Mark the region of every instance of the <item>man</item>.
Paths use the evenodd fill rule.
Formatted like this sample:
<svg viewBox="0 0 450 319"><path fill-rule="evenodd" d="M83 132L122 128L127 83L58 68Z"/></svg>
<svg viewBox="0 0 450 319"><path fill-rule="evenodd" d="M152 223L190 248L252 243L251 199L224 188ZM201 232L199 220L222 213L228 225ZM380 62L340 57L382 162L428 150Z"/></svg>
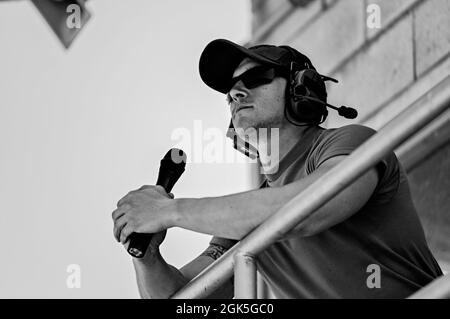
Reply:
<svg viewBox="0 0 450 319"><path fill-rule="evenodd" d="M323 81L330 79L317 73L308 58L292 48L263 45L248 49L226 40L214 40L206 47L200 59L200 74L206 84L216 90L227 95L232 116L232 126L245 130L249 128L278 129L279 162L273 163L264 152L258 152L265 171L265 184L260 189L219 197L174 199L159 186L144 186L122 198L113 214L115 238L126 246L128 237L132 232L155 233L144 259L133 259L140 293L143 298L167 298L178 290L232 246L303 190L343 160L375 132L370 129L356 124L336 129L323 129L319 125L326 117L326 91ZM405 298L443 273L426 244L423 230L411 199L405 173L392 152L375 167L362 176L257 257L258 269L277 298ZM166 229L176 226L214 236L205 252L179 270L165 262L158 249L165 236ZM231 297L233 292L230 280L210 297ZM379 277L375 285L368 284L368 269L379 269ZM252 139L253 150L259 151L263 145ZM269 137L262 143L272 144Z"/></svg>

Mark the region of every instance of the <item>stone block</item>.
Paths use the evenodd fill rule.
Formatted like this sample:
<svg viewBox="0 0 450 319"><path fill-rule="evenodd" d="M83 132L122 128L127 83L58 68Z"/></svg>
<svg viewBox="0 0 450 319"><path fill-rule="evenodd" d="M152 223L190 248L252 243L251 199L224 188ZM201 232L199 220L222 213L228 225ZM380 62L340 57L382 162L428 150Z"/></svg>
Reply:
<svg viewBox="0 0 450 319"><path fill-rule="evenodd" d="M363 11L364 1L339 1L327 10L310 24L307 28L303 28L299 33L294 36L290 45L296 48L310 57L314 65L322 72L328 73L338 66L345 59L361 46L364 42L364 31L365 23Z"/></svg>
<svg viewBox="0 0 450 319"><path fill-rule="evenodd" d="M442 58L450 53L450 0L428 0L416 8L415 13L414 25L415 33L416 65L417 76L420 76Z"/></svg>
<svg viewBox="0 0 450 319"><path fill-rule="evenodd" d="M308 6L303 8L301 7L296 8L292 7L292 12L285 20L280 22L268 35L264 40L265 43L275 44L276 45L287 44L289 39L293 37L296 32L307 24L313 17L321 12L322 6L321 1L314 1Z"/></svg>
<svg viewBox="0 0 450 319"><path fill-rule="evenodd" d="M366 22L367 34L369 39L371 38L379 32L383 30L394 20L399 16L409 9L412 5L419 0L367 0L366 15ZM367 27L367 18L369 17L369 13L367 13L367 7L372 4L376 4L380 9L380 29Z"/></svg>
<svg viewBox="0 0 450 319"><path fill-rule="evenodd" d="M328 85L329 91L329 102L333 104L353 106L358 109L359 115L357 121L362 121L395 95L413 82L414 78L413 73L412 31L411 14L398 23L368 47L360 52L340 70L334 76L341 82L337 84L332 83ZM332 127L355 122L355 120L347 120L340 117L333 110L327 124Z"/></svg>

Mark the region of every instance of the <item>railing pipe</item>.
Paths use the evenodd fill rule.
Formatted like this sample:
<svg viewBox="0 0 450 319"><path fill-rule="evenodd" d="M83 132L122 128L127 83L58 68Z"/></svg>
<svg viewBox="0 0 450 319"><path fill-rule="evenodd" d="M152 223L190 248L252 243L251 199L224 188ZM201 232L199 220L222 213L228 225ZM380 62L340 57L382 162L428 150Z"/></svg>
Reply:
<svg viewBox="0 0 450 319"><path fill-rule="evenodd" d="M257 291L257 283L256 262L254 257L244 253L239 252L234 255L234 283L235 299L256 299Z"/></svg>
<svg viewBox="0 0 450 319"><path fill-rule="evenodd" d="M407 298L409 299L450 299L450 275L446 275L437 278L429 284L420 290Z"/></svg>

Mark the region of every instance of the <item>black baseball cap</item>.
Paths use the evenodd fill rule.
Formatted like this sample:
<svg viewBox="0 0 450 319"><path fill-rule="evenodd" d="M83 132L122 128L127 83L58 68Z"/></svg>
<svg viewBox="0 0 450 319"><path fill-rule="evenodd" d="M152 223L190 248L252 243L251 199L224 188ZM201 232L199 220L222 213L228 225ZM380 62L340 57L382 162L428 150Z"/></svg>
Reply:
<svg viewBox="0 0 450 319"><path fill-rule="evenodd" d="M265 44L254 46L247 48L225 39L216 39L209 43L202 52L199 63L199 69L200 75L205 84L215 90L225 94L228 93L231 79L234 71L243 59L247 57L253 59L262 64L289 70L292 62L295 62L298 67L297 70L307 69L315 69L309 58L291 47L285 46L278 46Z"/></svg>

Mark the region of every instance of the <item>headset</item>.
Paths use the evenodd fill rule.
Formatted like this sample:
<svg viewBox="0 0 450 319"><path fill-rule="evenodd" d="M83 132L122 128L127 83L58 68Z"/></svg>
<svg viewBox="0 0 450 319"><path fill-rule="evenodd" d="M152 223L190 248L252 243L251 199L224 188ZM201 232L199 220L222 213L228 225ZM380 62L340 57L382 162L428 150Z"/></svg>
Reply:
<svg viewBox="0 0 450 319"><path fill-rule="evenodd" d="M338 83L336 79L319 74L311 64L307 61L303 61L303 65L293 61L306 60L303 56L298 59L299 53L288 46L279 46L290 52L292 60L290 66L288 81L286 88L286 100L285 115L288 121L295 125L299 126L320 125L326 120L328 113L327 107L337 110L339 115L349 119L353 119L357 117L357 112L355 109L341 105L339 108L327 103L327 96L325 82L330 81Z"/></svg>
<svg viewBox="0 0 450 319"><path fill-rule="evenodd" d="M298 126L317 126L323 123L326 119L328 115L327 107L337 110L339 115L349 119L355 119L358 114L356 109L342 105L339 108L327 103L327 96L325 82L330 81L338 83L336 79L319 74L312 65L305 61L303 65L291 60L285 95L286 97L284 112L286 119L292 124ZM239 151L252 159L259 157L257 149L247 142L243 140L236 134L235 129L231 120L226 136L233 140L233 147ZM298 53L288 46L279 46L289 50L292 60L296 60Z"/></svg>

